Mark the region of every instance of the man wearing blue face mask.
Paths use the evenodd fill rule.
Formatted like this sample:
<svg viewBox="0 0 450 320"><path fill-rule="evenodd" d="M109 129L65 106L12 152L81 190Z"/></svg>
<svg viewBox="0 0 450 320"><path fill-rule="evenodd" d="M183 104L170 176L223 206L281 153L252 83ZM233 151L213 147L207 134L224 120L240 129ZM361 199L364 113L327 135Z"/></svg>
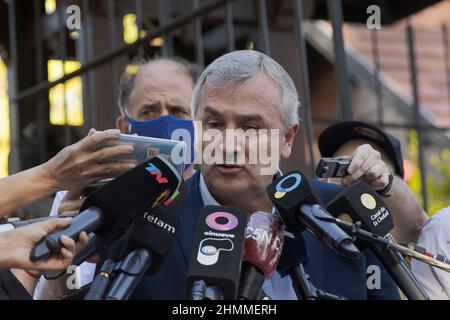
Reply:
<svg viewBox="0 0 450 320"><path fill-rule="evenodd" d="M140 66L136 74L123 74L119 96L119 107L122 115L117 120L117 126L123 133L136 134L142 136L171 139L175 130L182 129L189 133L192 141L185 141L191 149L191 155L193 155L193 141L194 133L190 110L190 101L195 81L197 68L183 60L177 59L172 60L164 59L157 59Z"/></svg>
<svg viewBox="0 0 450 320"><path fill-rule="evenodd" d="M190 133L191 141L185 141L187 145L191 147L191 155L193 155L193 143L194 133L191 115L190 102L196 79L201 71L199 67L180 58L156 58L147 62L137 64L137 72L124 72L121 78L118 101L121 114L116 121L117 128L124 134L130 134L167 139L171 139L174 131L178 129L183 129ZM50 215L69 212L78 211L85 198L81 193L81 190L71 190L57 193ZM66 282L68 274L56 280L46 281L42 276L34 295L34 299L52 299L60 297L68 293ZM95 263L83 263L78 269L79 284L83 286L92 280L95 269ZM193 173L193 164L185 171L184 178L189 178Z"/></svg>

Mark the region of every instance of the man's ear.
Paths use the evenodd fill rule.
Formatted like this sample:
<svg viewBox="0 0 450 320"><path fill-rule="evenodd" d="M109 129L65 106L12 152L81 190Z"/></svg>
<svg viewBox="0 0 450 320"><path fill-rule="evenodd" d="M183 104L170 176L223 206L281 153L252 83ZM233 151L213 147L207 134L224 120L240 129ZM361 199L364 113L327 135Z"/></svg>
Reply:
<svg viewBox="0 0 450 320"><path fill-rule="evenodd" d="M120 115L116 120L116 128L120 130L122 134L128 134L130 133L129 128L129 123L124 116Z"/></svg>
<svg viewBox="0 0 450 320"><path fill-rule="evenodd" d="M286 131L284 134L282 143L281 148L281 157L282 159L286 159L290 157L295 136L299 130L299 124L297 123Z"/></svg>

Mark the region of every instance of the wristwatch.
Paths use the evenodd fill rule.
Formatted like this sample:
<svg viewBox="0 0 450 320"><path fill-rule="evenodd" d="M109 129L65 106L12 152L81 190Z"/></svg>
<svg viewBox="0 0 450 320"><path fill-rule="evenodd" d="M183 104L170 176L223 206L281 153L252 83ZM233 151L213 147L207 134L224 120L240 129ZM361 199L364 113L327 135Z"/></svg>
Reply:
<svg viewBox="0 0 450 320"><path fill-rule="evenodd" d="M392 172L389 171L388 182L388 183L385 188L384 188L380 190L376 190L376 192L380 195L384 197L390 197L389 191L391 190L393 183L394 176Z"/></svg>

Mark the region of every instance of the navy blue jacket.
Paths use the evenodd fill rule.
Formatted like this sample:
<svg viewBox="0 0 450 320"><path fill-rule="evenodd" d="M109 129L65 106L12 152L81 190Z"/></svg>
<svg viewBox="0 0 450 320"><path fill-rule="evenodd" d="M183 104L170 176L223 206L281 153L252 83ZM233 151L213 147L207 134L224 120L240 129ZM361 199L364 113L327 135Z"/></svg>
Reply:
<svg viewBox="0 0 450 320"><path fill-rule="evenodd" d="M399 299L397 288L392 279L371 250L365 250L361 258L357 260L352 260L341 257L315 238L308 232L304 232L305 240L309 256L309 260L305 267L310 276L313 283L317 288L351 299ZM187 299L186 281L188 262L191 256L195 232L200 211L204 205L199 191L199 171L187 182L189 188L188 195L176 212L182 219L181 230L169 255L159 271L151 277L145 275L132 295L130 299ZM314 180L310 181L323 203L328 203L343 187L324 183ZM367 276L366 271L369 265L378 265L381 270L381 289L368 290L366 283ZM126 245L126 241L121 241L105 255L113 259Z"/></svg>

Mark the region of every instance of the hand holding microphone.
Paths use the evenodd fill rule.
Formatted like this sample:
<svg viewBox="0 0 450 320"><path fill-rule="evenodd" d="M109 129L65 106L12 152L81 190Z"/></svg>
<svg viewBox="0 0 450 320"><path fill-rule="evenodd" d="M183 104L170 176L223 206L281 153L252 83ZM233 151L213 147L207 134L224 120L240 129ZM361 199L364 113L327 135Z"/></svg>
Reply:
<svg viewBox="0 0 450 320"><path fill-rule="evenodd" d="M90 195L83 204L80 214L74 218L72 224L65 229L45 237L33 250L30 259L34 261L44 258L58 251L60 247L59 239L61 235L66 235L76 240L81 231L95 232L102 240L100 245L106 245L121 237L129 227L136 216L151 207L169 202L172 196L177 192L182 180L178 172L170 163L159 157L154 157L135 168L118 177Z"/></svg>
<svg viewBox="0 0 450 320"><path fill-rule="evenodd" d="M4 233L0 235L0 268L18 268L28 270L48 271L51 270L63 270L69 266L76 252L84 247L88 240L85 232L80 233L79 242L77 243L72 239L63 235L59 240L61 244L61 249L54 255L47 259L34 262L29 259L31 250L45 236L70 225L72 218L56 218L25 226L9 232Z"/></svg>

